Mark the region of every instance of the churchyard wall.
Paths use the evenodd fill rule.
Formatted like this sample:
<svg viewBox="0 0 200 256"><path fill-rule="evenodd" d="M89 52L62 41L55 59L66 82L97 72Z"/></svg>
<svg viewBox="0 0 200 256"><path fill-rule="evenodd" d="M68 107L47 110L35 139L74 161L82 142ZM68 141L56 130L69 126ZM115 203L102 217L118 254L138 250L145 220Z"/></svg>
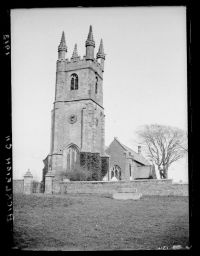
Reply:
<svg viewBox="0 0 200 256"><path fill-rule="evenodd" d="M65 181L60 182L53 179L53 186L52 193L55 194L79 193L82 194L111 194L123 188L136 188L138 193L141 193L146 196L150 195L171 196L188 196L188 184L173 184L171 180L157 180L151 179L153 180L144 180L122 181L117 182L107 181L77 181L63 182ZM13 193L23 193L24 184L23 186L23 180L13 180ZM34 190L34 185L33 188L32 193L37 193L41 192L39 182Z"/></svg>
<svg viewBox="0 0 200 256"><path fill-rule="evenodd" d="M172 180L135 180L133 181L124 181L114 182L108 181L110 182L104 181L87 181L65 182L60 182L59 185L56 181L53 185L53 193L59 193L63 194L72 193L105 194L111 194L117 191L122 188L136 188L138 193L142 193L144 195L154 195L167 196L171 195L178 196L188 196L188 184L172 184Z"/></svg>
<svg viewBox="0 0 200 256"><path fill-rule="evenodd" d="M13 180L13 192L16 193L23 193L24 189L24 180L22 179L18 180Z"/></svg>
<svg viewBox="0 0 200 256"><path fill-rule="evenodd" d="M22 179L18 179L20 180L13 180L13 193L24 193L24 188L25 190L24 184L24 180ZM31 189L31 193L40 193L42 189L42 185L41 182L32 181L32 185L30 189Z"/></svg>

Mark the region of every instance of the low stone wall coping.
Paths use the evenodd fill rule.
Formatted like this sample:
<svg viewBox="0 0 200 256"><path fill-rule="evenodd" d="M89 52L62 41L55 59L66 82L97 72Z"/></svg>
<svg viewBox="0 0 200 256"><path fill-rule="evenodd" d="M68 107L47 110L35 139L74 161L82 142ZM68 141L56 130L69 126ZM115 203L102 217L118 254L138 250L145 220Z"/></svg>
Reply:
<svg viewBox="0 0 200 256"><path fill-rule="evenodd" d="M59 193L64 194L68 193L93 194L98 194L107 193L112 194L117 192L121 192L128 195L130 193L141 193L144 195L157 195L164 196L171 195L184 196L188 196L188 185L179 185L173 184L171 179L156 180L150 179L152 180L145 180L139 179L141 180L125 181L126 180L120 181L86 181L56 182L54 181L54 193Z"/></svg>
<svg viewBox="0 0 200 256"><path fill-rule="evenodd" d="M138 182L139 183L146 182L153 183L157 183L168 182L172 183L172 179L150 179L152 180L148 179L137 179L139 180L126 181L128 180L114 181L60 181L60 183L65 184L65 183L80 184L111 184L109 183L114 184L129 183L129 182L132 183Z"/></svg>
<svg viewBox="0 0 200 256"><path fill-rule="evenodd" d="M129 181L132 182L141 182L139 183L143 182L156 183L164 182L168 182L172 183L172 179L136 179L138 180Z"/></svg>

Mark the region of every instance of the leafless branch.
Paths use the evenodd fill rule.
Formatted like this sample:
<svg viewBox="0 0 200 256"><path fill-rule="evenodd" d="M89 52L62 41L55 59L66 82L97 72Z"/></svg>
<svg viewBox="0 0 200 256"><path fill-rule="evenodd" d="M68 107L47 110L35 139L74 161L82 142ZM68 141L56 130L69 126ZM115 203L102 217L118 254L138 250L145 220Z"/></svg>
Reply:
<svg viewBox="0 0 200 256"><path fill-rule="evenodd" d="M163 168L167 170L172 163L182 158L187 151L187 138L186 133L182 130L178 128L167 126L153 124L151 125L146 125L141 128L143 129L138 130L137 133L142 144L146 146L147 151L147 155L159 168Z"/></svg>

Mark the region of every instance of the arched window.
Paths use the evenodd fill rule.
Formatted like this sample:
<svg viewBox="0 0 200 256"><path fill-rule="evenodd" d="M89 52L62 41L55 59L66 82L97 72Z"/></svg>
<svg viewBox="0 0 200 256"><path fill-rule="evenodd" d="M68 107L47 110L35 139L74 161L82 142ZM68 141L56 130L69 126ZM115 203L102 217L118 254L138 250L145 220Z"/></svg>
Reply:
<svg viewBox="0 0 200 256"><path fill-rule="evenodd" d="M78 75L74 73L74 74L71 75L71 90L78 90Z"/></svg>
<svg viewBox="0 0 200 256"><path fill-rule="evenodd" d="M96 76L95 88L95 92L97 95L98 91L98 77Z"/></svg>
<svg viewBox="0 0 200 256"><path fill-rule="evenodd" d="M79 152L76 146L75 145L71 145L67 150L67 171L73 171L76 166L76 163L78 163L79 156Z"/></svg>
<svg viewBox="0 0 200 256"><path fill-rule="evenodd" d="M118 165L114 165L111 172L111 178L114 177L115 177L119 180L121 180L121 169Z"/></svg>

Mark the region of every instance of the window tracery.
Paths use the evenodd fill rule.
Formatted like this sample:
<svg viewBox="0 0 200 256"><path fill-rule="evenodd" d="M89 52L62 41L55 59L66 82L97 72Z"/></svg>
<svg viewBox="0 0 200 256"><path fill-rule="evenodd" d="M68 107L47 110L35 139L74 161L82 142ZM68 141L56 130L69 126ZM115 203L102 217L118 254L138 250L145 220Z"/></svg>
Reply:
<svg viewBox="0 0 200 256"><path fill-rule="evenodd" d="M67 150L67 170L69 171L73 171L77 162L78 162L79 154L79 152L76 146L75 145L71 145Z"/></svg>
<svg viewBox="0 0 200 256"><path fill-rule="evenodd" d="M71 75L71 90L78 90L78 75L74 73L74 74Z"/></svg>

